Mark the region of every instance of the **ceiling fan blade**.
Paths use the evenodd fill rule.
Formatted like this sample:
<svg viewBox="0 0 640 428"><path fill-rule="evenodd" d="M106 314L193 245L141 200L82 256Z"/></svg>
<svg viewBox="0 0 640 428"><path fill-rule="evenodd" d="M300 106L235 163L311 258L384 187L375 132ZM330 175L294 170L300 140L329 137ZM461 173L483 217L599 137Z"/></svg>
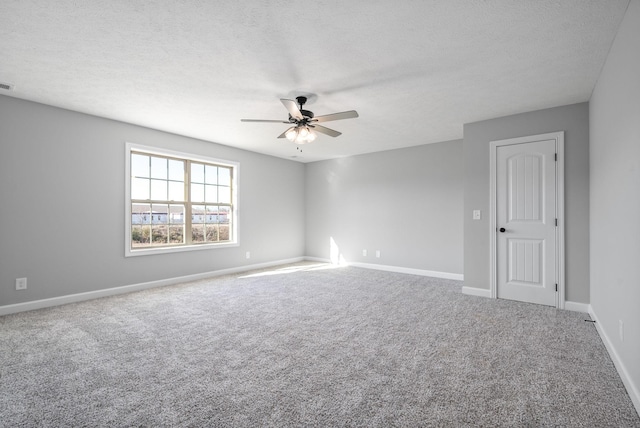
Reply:
<svg viewBox="0 0 640 428"><path fill-rule="evenodd" d="M332 137L337 137L341 135L342 133L326 127L319 125L316 124L312 125L308 125L311 127L315 130L321 133L328 135Z"/></svg>
<svg viewBox="0 0 640 428"><path fill-rule="evenodd" d="M295 128L296 127L290 127L277 137L278 138L286 138L286 133Z"/></svg>
<svg viewBox="0 0 640 428"><path fill-rule="evenodd" d="M253 119L241 119L242 122L259 122L278 123L290 123L289 121L275 120L271 120Z"/></svg>
<svg viewBox="0 0 640 428"><path fill-rule="evenodd" d="M328 121L332 121L359 117L358 113L354 110L350 110L352 111L348 111L331 114L319 116L316 116L313 120L313 122L317 122L319 123Z"/></svg>
<svg viewBox="0 0 640 428"><path fill-rule="evenodd" d="M296 102L297 101L286 99L280 99L283 104L287 109L292 117L298 120L302 120L303 118L302 114Z"/></svg>

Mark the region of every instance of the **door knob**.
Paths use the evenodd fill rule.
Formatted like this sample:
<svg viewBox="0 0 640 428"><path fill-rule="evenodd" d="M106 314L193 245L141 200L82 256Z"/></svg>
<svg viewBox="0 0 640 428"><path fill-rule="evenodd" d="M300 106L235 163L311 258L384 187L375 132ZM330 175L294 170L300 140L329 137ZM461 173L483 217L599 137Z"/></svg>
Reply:
<svg viewBox="0 0 640 428"><path fill-rule="evenodd" d="M506 230L505 228L500 228L499 231L503 233L507 231Z"/></svg>

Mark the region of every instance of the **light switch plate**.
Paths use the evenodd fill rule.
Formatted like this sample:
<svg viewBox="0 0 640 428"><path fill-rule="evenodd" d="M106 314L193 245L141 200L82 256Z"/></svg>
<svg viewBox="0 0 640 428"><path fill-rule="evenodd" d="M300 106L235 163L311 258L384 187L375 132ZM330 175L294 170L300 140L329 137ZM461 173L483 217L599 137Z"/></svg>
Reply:
<svg viewBox="0 0 640 428"><path fill-rule="evenodd" d="M481 210L473 210L473 219L476 220L480 220L481 218Z"/></svg>

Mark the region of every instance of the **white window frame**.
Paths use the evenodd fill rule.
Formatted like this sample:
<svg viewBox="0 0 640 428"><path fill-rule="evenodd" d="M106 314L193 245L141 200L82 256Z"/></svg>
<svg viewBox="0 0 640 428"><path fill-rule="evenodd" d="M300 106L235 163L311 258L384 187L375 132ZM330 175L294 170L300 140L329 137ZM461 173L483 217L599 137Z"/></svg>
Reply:
<svg viewBox="0 0 640 428"><path fill-rule="evenodd" d="M235 247L239 246L238 207L238 192L240 163L233 161L225 160L160 148L148 146L127 142L125 146L125 257L193 251ZM177 158L192 161L219 165L233 168L231 187L232 191L232 226L232 240L223 242L188 244L160 247L138 248L131 248L132 215L131 210L131 152L141 152L146 154Z"/></svg>

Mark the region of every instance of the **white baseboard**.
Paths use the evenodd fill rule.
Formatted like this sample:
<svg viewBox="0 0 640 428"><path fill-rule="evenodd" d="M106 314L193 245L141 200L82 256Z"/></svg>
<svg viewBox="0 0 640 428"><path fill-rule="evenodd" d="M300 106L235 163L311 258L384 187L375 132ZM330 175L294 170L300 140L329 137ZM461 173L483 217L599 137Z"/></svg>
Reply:
<svg viewBox="0 0 640 428"><path fill-rule="evenodd" d="M311 257L305 256L304 259L306 261L311 261L325 263L331 263L331 260L317 257Z"/></svg>
<svg viewBox="0 0 640 428"><path fill-rule="evenodd" d="M465 286L462 286L462 293L468 295L483 297L487 298L491 298L491 290ZM584 303L565 301L564 309L566 310L584 313L589 313L590 305Z"/></svg>
<svg viewBox="0 0 640 428"><path fill-rule="evenodd" d="M306 259L302 257L294 258L231 268L165 279L99 290L56 297L15 304L0 306L0 316L15 313L45 308L83 301L153 288L189 282L213 277L259 269L291 263L299 262Z"/></svg>
<svg viewBox="0 0 640 428"><path fill-rule="evenodd" d="M590 316L595 322L595 327L601 338L627 391L638 414L640 415L640 391L636 385L633 382L627 371L626 367L620 358L613 343L610 339L605 331L601 326L600 322L591 305L590 304L588 312Z"/></svg>
<svg viewBox="0 0 640 428"><path fill-rule="evenodd" d="M491 290L465 286L463 286L462 289L462 294L483 297L487 298L491 298Z"/></svg>
<svg viewBox="0 0 640 428"><path fill-rule="evenodd" d="M590 308L590 304L581 303L577 302L565 301L564 305L564 309L566 310L584 313L589 313Z"/></svg>
<svg viewBox="0 0 640 428"><path fill-rule="evenodd" d="M457 274L445 272L434 271L411 268L376 264L353 262L349 262L348 265L351 266L364 268L378 270L409 274L423 276L463 281L464 277L462 274Z"/></svg>

